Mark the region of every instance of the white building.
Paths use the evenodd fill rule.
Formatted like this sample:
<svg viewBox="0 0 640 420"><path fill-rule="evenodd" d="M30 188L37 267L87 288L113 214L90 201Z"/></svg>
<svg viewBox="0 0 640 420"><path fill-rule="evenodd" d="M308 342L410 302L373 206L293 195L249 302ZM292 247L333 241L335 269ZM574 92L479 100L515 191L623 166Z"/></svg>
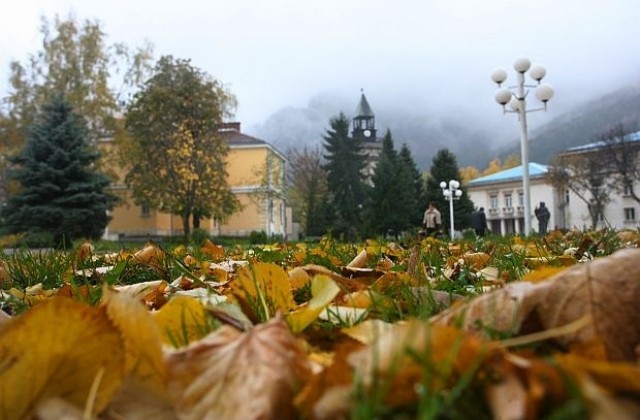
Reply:
<svg viewBox="0 0 640 420"><path fill-rule="evenodd" d="M469 196L477 208L484 207L489 228L494 234L518 234L524 231L524 198L522 184L522 165L469 181L466 186ZM548 166L536 163L529 163L532 213L540 202L544 202L551 214L547 229L562 228L574 228L585 230L591 227L591 219L587 204L570 190L558 191L547 180ZM638 220L640 206L628 193L622 194L611 191L611 199L600 216L597 228L611 227L617 229L636 229L640 227ZM598 145L594 143L567 150L563 153L574 153L588 150L593 152ZM538 231L537 218L532 214L532 229Z"/></svg>
<svg viewBox="0 0 640 420"><path fill-rule="evenodd" d="M469 181L466 185L469 196L477 208L484 207L489 229L496 234L519 234L524 232L524 195L522 185L522 165ZM548 229L552 229L557 226L563 227L554 188L546 180L548 166L536 163L529 163L530 185L532 212L540 202L544 202L551 214L548 224ZM532 229L538 231L537 221L532 213Z"/></svg>

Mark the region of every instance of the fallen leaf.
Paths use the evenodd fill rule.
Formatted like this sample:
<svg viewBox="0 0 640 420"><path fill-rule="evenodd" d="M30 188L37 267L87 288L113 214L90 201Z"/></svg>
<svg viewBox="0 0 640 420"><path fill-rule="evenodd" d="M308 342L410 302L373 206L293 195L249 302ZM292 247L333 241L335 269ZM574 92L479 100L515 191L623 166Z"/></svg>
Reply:
<svg viewBox="0 0 640 420"><path fill-rule="evenodd" d="M198 340L205 336L210 330L208 326L204 308L200 301L191 297L181 296L175 296L165 305L160 310L153 312L153 318L162 334L162 338L165 344L178 347L185 346L191 342Z"/></svg>
<svg viewBox="0 0 640 420"><path fill-rule="evenodd" d="M286 313L295 308L295 304L288 275L280 266L272 263L255 263L247 267L243 267L239 269L235 280L231 282L231 295L237 299L252 321L256 321L261 318L256 311L263 311L267 318L274 316L276 311L280 310Z"/></svg>
<svg viewBox="0 0 640 420"><path fill-rule="evenodd" d="M303 382L310 374L306 356L295 337L291 334L281 317L277 317L242 334L232 327L224 326L208 336L184 349L167 353L167 363L170 369L169 391L174 398L181 419L263 419L274 418L283 419L296 418L296 411L293 405L293 398Z"/></svg>
<svg viewBox="0 0 640 420"><path fill-rule="evenodd" d="M167 374L162 352L162 340L160 331L156 322L140 301L126 294L116 292L106 287L103 291L103 303L106 307L107 314L120 331L124 340L125 356L125 369L127 373L132 375L138 383L147 386L156 393L161 393L165 390Z"/></svg>
<svg viewBox="0 0 640 420"><path fill-rule="evenodd" d="M367 252L364 248L347 266L349 268L362 268L366 267L367 263Z"/></svg>
<svg viewBox="0 0 640 420"><path fill-rule="evenodd" d="M83 407L90 403L93 407L92 414L101 412L122 383L125 373L123 342L119 331L107 316L103 308L96 308L67 298L51 298L22 315L2 324L0 330L0 419L20 419L26 417L39 403L51 398L60 397L76 407ZM89 400L91 389L96 386L95 395Z"/></svg>
<svg viewBox="0 0 640 420"><path fill-rule="evenodd" d="M319 316L338 294L341 290L330 277L322 275L316 275L311 282L311 290L312 298L305 306L293 312L287 314L286 319L292 331L296 333L303 331L309 325L316 320Z"/></svg>
<svg viewBox="0 0 640 420"><path fill-rule="evenodd" d="M637 310L637 303L640 299L640 280L637 275L640 270L640 249L623 249L610 256L573 266L553 276L541 283L517 282L478 297L466 304L446 311L431 318L434 324L449 325L460 323L465 329L483 333L490 331L512 334L520 333L525 334L563 326L588 316L592 319L592 324L577 331L554 338L556 342L568 349L579 345L601 341L605 346L608 360L636 361L637 356L635 350L640 343L640 314Z"/></svg>

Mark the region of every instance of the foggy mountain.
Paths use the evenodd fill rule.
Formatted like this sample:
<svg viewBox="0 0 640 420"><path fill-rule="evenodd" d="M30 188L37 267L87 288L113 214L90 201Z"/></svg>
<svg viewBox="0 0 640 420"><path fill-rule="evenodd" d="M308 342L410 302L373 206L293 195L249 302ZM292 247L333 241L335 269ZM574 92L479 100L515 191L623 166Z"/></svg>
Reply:
<svg viewBox="0 0 640 420"><path fill-rule="evenodd" d="M408 145L420 170L427 170L431 165L431 160L439 149L448 148L457 155L459 166L477 165L486 166L487 162L498 153L491 136L491 130L477 122L455 120L451 117L426 116L415 112L386 106L378 106L370 102L376 117L376 125L378 137L383 137L387 129L390 129L397 149L404 143ZM316 96L310 100L306 107L285 107L270 116L263 124L247 128L256 136L269 142L283 152L293 148L321 148L331 118L343 111L348 118L353 118L360 97L348 98L324 94Z"/></svg>
<svg viewBox="0 0 640 420"><path fill-rule="evenodd" d="M481 170L487 167L489 161L497 156L502 159L511 154L520 155L520 141L514 131L507 131L509 138L503 138L505 130L491 126L470 114L447 116L426 110L421 111L401 109L388 104L377 104L370 100L376 119L379 138L390 128L397 150L405 143L409 146L420 170L428 170L437 151L446 147L456 155L459 167L472 165ZM530 160L541 163L549 163L554 154L573 146L590 142L599 134L617 122L622 122L630 126L640 123L640 84L626 87L576 105L568 111L530 132ZM306 106L282 108L267 119L263 124L248 128L251 133L271 143L285 154L291 148L322 148L323 137L329 127L329 120L342 112L352 119L360 97L348 98L323 93L312 98Z"/></svg>
<svg viewBox="0 0 640 420"><path fill-rule="evenodd" d="M556 153L571 147L596 141L598 136L617 123L623 123L626 128L635 130L640 129L640 84L628 86L588 101L557 117L530 133L530 161L548 164ZM520 153L520 147L519 140L513 140L508 147L503 147L497 155L502 158L514 153Z"/></svg>

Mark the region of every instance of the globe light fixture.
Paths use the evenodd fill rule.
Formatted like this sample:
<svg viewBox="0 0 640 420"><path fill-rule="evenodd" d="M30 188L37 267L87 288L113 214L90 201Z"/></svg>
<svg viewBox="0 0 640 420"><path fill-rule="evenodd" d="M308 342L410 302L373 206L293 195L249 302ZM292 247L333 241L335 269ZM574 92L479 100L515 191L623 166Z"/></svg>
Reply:
<svg viewBox="0 0 640 420"><path fill-rule="evenodd" d="M456 180L450 180L448 184L444 181L440 183L440 187L443 191L443 195L445 196L445 199L449 201L450 227L450 237L452 241L454 238L454 224L453 201L458 200L463 194L462 190L460 190L460 183Z"/></svg>
<svg viewBox="0 0 640 420"><path fill-rule="evenodd" d="M524 234L528 236L531 232L531 222L532 216L531 209L529 163L529 146L526 113L537 111L546 111L548 102L553 96L554 92L552 86L546 83L541 84L542 79L546 76L546 69L541 64L533 64L527 57L520 57L514 63L514 68L517 73L517 84L508 88L500 87L507 78L507 72L502 69L497 69L492 72L491 77L492 81L497 84L499 88L494 97L497 103L503 107L503 113L517 113L519 118L521 131L521 157L523 172L524 218ZM535 89L535 96L544 106L534 109L527 109L526 98L530 89ZM525 75L528 71L529 77L538 85L527 84ZM506 107L508 103L510 110Z"/></svg>

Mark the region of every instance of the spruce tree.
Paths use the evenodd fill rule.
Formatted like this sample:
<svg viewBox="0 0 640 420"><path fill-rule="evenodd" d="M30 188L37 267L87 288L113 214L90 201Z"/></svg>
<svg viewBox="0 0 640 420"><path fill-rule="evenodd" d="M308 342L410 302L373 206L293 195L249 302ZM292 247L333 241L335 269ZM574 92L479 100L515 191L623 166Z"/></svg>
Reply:
<svg viewBox="0 0 640 420"><path fill-rule="evenodd" d="M402 147L399 153L399 158L400 162L408 173L410 180L410 188L412 193L407 204L407 206L410 216L409 222L410 226L420 226L422 222L424 209L426 208L427 202L425 192L425 184L422 175L417 166L409 148L405 142Z"/></svg>
<svg viewBox="0 0 640 420"><path fill-rule="evenodd" d="M349 239L353 239L360 231L362 222L361 215L366 195L366 186L363 172L366 162L365 157L362 152L362 144L361 140L350 138L348 134L350 122L344 114L340 112L340 115L330 120L330 127L325 135L323 144L326 154L322 155L327 160L324 167L327 172L327 185L332 206L335 212L336 219L333 225L333 231L337 234L345 234Z"/></svg>
<svg viewBox="0 0 640 420"><path fill-rule="evenodd" d="M21 185L20 191L9 199L2 212L4 229L12 233L25 232L32 235L50 235L56 246L70 245L70 241L75 238L99 239L108 222L107 211L113 208L115 197L105 192L110 180L95 171L94 163L100 155L87 144L88 132L84 119L73 112L71 105L57 94L50 102L44 105L39 116L30 128L25 146L19 155L10 159L16 168L9 175Z"/></svg>
<svg viewBox="0 0 640 420"><path fill-rule="evenodd" d="M381 154L372 178L373 184L368 205L368 221L373 231L379 234L386 234L391 233L396 235L411 226L411 216L416 207L413 183L409 169L400 158L394 146L391 133L388 129L383 140Z"/></svg>
<svg viewBox="0 0 640 420"><path fill-rule="evenodd" d="M442 221L443 227L447 230L450 223L449 208L449 202L445 198L439 184L443 181L447 183L451 180L461 180L455 155L447 149L440 149L434 157L429 177L427 181L426 196L426 201L435 203L442 216ZM460 199L453 201L455 229L459 230L471 227L471 215L474 209L473 204L469 197L465 187L461 185L460 189L464 192Z"/></svg>

